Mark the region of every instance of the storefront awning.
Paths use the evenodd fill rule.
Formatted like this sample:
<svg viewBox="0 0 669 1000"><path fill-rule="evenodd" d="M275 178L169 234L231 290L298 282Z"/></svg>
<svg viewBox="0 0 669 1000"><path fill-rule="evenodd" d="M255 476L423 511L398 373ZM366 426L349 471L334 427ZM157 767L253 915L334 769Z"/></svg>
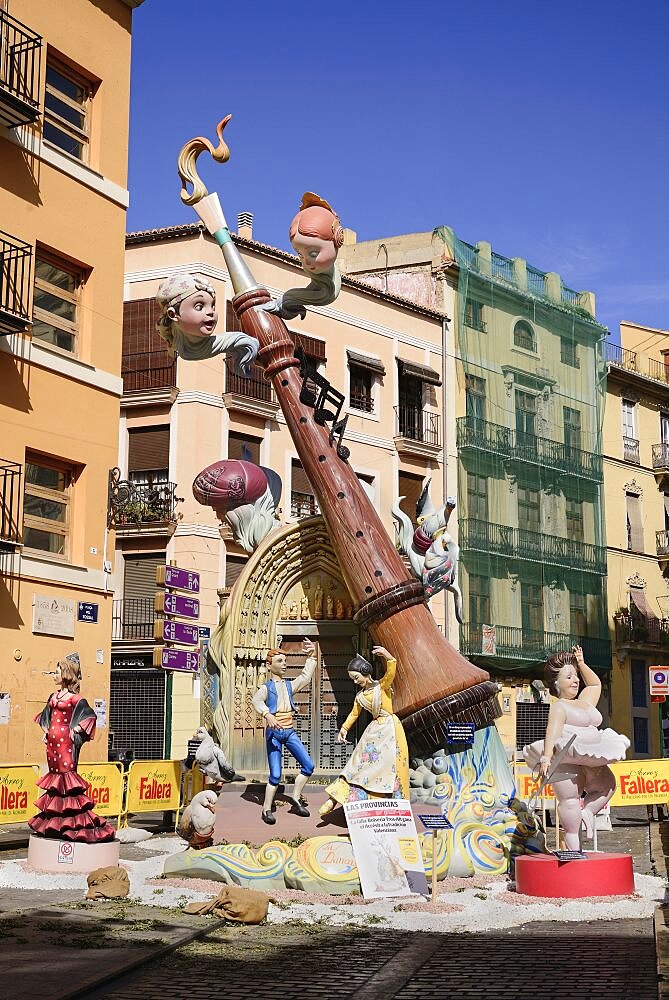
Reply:
<svg viewBox="0 0 669 1000"><path fill-rule="evenodd" d="M397 359L400 373L419 379L423 382L437 386L441 386L441 376L437 371L426 365L400 358Z"/></svg>
<svg viewBox="0 0 669 1000"><path fill-rule="evenodd" d="M386 372L385 367L381 361L373 357L350 350L347 351L348 362L371 371L375 374L381 376L385 376Z"/></svg>

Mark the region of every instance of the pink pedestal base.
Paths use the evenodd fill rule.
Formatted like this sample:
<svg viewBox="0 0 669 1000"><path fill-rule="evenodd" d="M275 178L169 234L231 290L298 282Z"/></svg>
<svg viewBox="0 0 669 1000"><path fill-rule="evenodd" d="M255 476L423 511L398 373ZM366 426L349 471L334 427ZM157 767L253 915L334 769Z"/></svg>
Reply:
<svg viewBox="0 0 669 1000"><path fill-rule="evenodd" d="M70 873L89 873L97 868L118 866L119 858L120 842L116 840L95 844L79 843L31 835L29 839L28 858L28 868L39 871Z"/></svg>
<svg viewBox="0 0 669 1000"><path fill-rule="evenodd" d="M515 865L516 888L518 893L547 898L583 898L591 896L604 896L627 895L635 891L632 856L624 854L585 852L586 860L559 861L554 855L527 855L516 858Z"/></svg>

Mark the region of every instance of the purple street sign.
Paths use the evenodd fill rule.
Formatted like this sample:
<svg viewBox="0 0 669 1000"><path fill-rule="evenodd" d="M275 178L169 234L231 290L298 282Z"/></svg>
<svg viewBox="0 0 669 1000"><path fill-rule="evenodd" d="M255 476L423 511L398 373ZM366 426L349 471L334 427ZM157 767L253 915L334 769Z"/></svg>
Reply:
<svg viewBox="0 0 669 1000"><path fill-rule="evenodd" d="M197 619L199 616L200 605L197 599L188 597L184 597L170 593L165 593L164 598L164 605L163 609L165 614Z"/></svg>
<svg viewBox="0 0 669 1000"><path fill-rule="evenodd" d="M199 573L182 569L168 565L164 567L164 587L186 591L193 593L199 593L200 587L200 578ZM158 568L162 576L162 567Z"/></svg>
<svg viewBox="0 0 669 1000"><path fill-rule="evenodd" d="M189 645L199 645L199 640L198 627L195 625L167 620L162 620L162 637L165 641Z"/></svg>
<svg viewBox="0 0 669 1000"><path fill-rule="evenodd" d="M199 672L199 651L170 649L164 647L160 647L153 652L157 653L160 652L160 659L156 662L158 658L154 656L154 665L159 666L165 669L189 672Z"/></svg>

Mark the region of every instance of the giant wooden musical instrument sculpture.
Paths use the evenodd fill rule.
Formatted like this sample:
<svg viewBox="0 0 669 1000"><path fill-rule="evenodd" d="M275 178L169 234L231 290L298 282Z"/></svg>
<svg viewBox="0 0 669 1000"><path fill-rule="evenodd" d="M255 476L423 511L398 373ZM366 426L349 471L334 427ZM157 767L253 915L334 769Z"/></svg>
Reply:
<svg viewBox="0 0 669 1000"><path fill-rule="evenodd" d="M500 713L495 685L484 671L469 662L447 642L426 605L421 581L409 578L401 558L348 461L349 451L342 440L347 418L340 419L344 397L297 352L282 318L261 308L271 300L267 290L257 284L233 242L216 193L209 194L196 171L197 156L207 149L219 163L227 160L230 152L221 135L230 116L217 125L219 144L215 149L206 138L195 138L183 147L179 159L183 202L192 205L213 238L220 244L235 293L233 305L245 333L259 339L258 363L273 386L301 462L313 488L347 586L357 608L355 621L369 631L374 641L393 651L400 667L396 678L394 704L414 752L428 752L444 745L444 724L449 721L468 721L480 726L491 723ZM191 182L193 189L189 194L186 184Z"/></svg>

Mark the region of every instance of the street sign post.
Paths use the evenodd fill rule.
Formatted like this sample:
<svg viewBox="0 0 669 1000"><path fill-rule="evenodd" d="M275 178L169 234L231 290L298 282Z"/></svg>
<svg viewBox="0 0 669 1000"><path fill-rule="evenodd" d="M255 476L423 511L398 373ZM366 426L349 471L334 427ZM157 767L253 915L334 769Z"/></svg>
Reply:
<svg viewBox="0 0 669 1000"><path fill-rule="evenodd" d="M199 619L200 605L199 599L182 596L169 592L160 592L155 593L154 608L157 613L193 619Z"/></svg>
<svg viewBox="0 0 669 1000"><path fill-rule="evenodd" d="M177 671L195 673L199 671L199 651L195 650L179 649L175 649L158 645L153 649L153 666L159 668Z"/></svg>
<svg viewBox="0 0 669 1000"><path fill-rule="evenodd" d="M664 696L669 696L669 667L659 666L649 666L649 679L650 693L651 697Z"/></svg>
<svg viewBox="0 0 669 1000"><path fill-rule="evenodd" d="M198 626L193 624L184 623L167 619L160 619L155 621L154 626L154 639L172 643L190 646L199 646L199 641Z"/></svg>
<svg viewBox="0 0 669 1000"><path fill-rule="evenodd" d="M200 587L200 576L198 572L181 569L175 566L165 565L156 567L156 584L160 587L164 587L170 590L177 590L186 591L190 593L199 593Z"/></svg>

